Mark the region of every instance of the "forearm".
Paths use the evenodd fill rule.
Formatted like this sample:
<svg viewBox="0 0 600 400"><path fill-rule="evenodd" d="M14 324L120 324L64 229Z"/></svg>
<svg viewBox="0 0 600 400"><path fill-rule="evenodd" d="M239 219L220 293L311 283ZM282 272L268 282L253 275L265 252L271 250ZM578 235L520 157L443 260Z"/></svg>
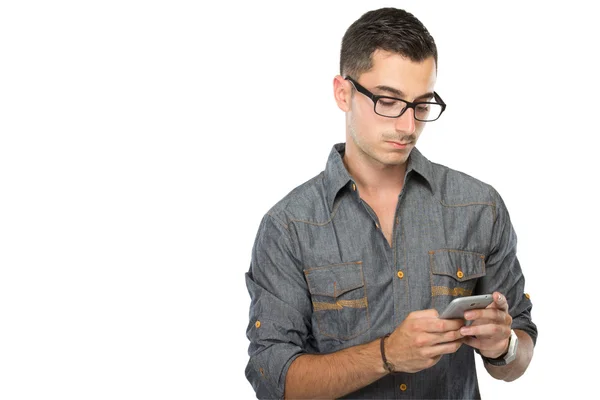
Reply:
<svg viewBox="0 0 600 400"><path fill-rule="evenodd" d="M296 358L292 363L287 373L285 387L285 399L310 398L337 398L353 392L381 378L387 374L383 366L380 350L380 341L376 340L370 343L356 346L333 353L320 355L303 355Z"/></svg>
<svg viewBox="0 0 600 400"><path fill-rule="evenodd" d="M489 374L496 379L503 380L507 382L513 381L523 375L527 368L533 356L533 351L534 347L532 339L526 332L516 329L514 330L519 340L517 354L517 356L515 360L509 364L504 366L494 366L484 362L484 365Z"/></svg>

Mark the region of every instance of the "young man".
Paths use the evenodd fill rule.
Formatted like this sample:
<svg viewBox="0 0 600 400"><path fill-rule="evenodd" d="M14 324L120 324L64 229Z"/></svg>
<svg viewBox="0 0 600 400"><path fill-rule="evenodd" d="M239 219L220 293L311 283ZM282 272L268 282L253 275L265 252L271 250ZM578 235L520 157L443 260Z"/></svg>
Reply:
<svg viewBox="0 0 600 400"><path fill-rule="evenodd" d="M429 161L414 147L426 124L439 118L446 106L434 89L437 71L437 49L432 37L416 17L402 10L387 8L368 12L349 27L342 41L340 74L333 79L335 102L346 115L346 142L334 146L323 172L294 190L267 212L259 227L246 280L251 299L248 333L250 359L245 373L260 398L470 398L479 398L474 352L481 354L487 371L495 378L510 381L522 376L531 359L538 330L530 318L531 303L524 291L524 279L516 254L516 239L507 210L498 193L490 186L467 175ZM480 294L493 294L494 301L486 309L465 312L465 319L440 319L439 314L454 298Z"/></svg>

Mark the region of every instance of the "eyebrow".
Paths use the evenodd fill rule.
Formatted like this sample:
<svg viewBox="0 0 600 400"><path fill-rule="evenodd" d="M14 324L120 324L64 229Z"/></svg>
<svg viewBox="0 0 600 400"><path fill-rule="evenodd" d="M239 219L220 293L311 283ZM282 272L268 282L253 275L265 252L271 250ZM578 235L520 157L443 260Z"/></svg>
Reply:
<svg viewBox="0 0 600 400"><path fill-rule="evenodd" d="M375 87L375 88L379 90L389 92L398 97L402 99L405 95L405 93L400 90L387 86L383 85L379 85ZM420 95L415 98L415 100L429 98L433 98L435 93L431 92L427 92L427 93Z"/></svg>

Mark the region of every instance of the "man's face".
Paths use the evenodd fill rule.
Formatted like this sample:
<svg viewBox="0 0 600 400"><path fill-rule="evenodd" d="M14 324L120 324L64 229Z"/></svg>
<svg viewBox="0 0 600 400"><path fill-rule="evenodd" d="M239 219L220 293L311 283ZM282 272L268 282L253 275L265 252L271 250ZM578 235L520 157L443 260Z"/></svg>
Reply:
<svg viewBox="0 0 600 400"><path fill-rule="evenodd" d="M368 97L354 90L350 108L346 115L347 131L347 151L367 160L383 166L391 166L405 164L426 123L414 120L414 109L408 109L400 117L394 118L383 117L375 113L373 101ZM436 78L436 68L433 56L418 64L397 54L378 50L372 54L373 66L371 70L364 73L359 77L353 77L364 87L376 95L384 95L403 99L411 102L418 101L435 101L430 97L420 97L425 94L433 92ZM347 85L353 85L348 80Z"/></svg>

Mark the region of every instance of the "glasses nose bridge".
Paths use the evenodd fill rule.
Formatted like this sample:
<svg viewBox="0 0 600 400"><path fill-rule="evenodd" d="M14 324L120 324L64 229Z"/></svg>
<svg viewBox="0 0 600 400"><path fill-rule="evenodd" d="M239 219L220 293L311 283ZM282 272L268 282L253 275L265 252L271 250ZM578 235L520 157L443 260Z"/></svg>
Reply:
<svg viewBox="0 0 600 400"><path fill-rule="evenodd" d="M404 103L404 106L400 112L400 114L395 118L399 118L401 117L405 114L407 110L412 108L414 113L416 112L415 105L414 103L410 103L406 101L402 100L402 103ZM414 119L414 114L413 117Z"/></svg>

